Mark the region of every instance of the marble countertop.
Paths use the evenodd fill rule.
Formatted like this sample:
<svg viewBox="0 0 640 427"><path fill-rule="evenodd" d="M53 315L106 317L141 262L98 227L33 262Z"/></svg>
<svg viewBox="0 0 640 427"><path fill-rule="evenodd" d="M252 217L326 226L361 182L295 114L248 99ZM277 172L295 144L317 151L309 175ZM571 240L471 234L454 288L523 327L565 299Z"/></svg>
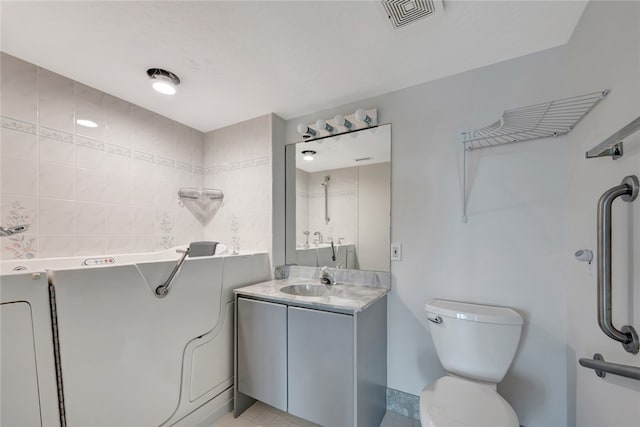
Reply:
<svg viewBox="0 0 640 427"><path fill-rule="evenodd" d="M388 293L388 289L357 285L340 283L330 286L330 294L322 296L301 296L284 293L280 289L286 286L301 284L310 284L322 286L318 280L303 278L290 278L278 280L272 280L235 289L236 294L292 305L308 307L314 307L331 310L354 312L362 311Z"/></svg>

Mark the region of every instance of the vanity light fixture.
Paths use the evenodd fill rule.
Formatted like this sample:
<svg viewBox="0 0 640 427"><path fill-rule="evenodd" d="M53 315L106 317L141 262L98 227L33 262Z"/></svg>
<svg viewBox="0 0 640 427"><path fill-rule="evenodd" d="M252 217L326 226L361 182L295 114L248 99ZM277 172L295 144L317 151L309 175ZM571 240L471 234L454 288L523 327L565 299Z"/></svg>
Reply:
<svg viewBox="0 0 640 427"><path fill-rule="evenodd" d="M99 125L95 122L91 120L85 119L77 119L76 122L78 125L89 128L97 128L98 126Z"/></svg>
<svg viewBox="0 0 640 427"><path fill-rule="evenodd" d="M350 121L346 119L344 115L339 114L334 117L334 121L337 127L338 126L342 126L348 129L352 129L353 125Z"/></svg>
<svg viewBox="0 0 640 427"><path fill-rule="evenodd" d="M177 91L177 87L181 81L177 75L169 71L163 69L157 68L151 68L147 70L147 74L151 81L153 89L162 94L169 95L174 95Z"/></svg>
<svg viewBox="0 0 640 427"><path fill-rule="evenodd" d="M297 131L304 137L307 138L311 137L316 136L317 132L309 127L308 125L300 123L297 127Z"/></svg>
<svg viewBox="0 0 640 427"><path fill-rule="evenodd" d="M305 150L300 153L303 155L303 160L307 161L311 161L315 159L316 151L312 150Z"/></svg>
<svg viewBox="0 0 640 427"><path fill-rule="evenodd" d="M364 109L360 109L356 110L355 115L356 120L363 122L364 122L368 125L371 126L372 122L372 120Z"/></svg>
<svg viewBox="0 0 640 427"><path fill-rule="evenodd" d="M315 122L317 128L322 131L323 130L325 130L330 133L334 133L336 129L332 126L328 124L325 120L321 119L320 119Z"/></svg>

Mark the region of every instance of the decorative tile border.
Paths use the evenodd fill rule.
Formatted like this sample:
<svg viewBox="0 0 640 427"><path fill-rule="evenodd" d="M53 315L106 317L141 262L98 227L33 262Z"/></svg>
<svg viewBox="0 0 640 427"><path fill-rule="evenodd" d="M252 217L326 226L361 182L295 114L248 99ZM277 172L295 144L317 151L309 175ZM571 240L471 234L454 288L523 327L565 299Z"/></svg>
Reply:
<svg viewBox="0 0 640 427"><path fill-rule="evenodd" d="M105 145L104 143L99 141L81 137L76 136L75 143L76 141L76 145L101 151L105 151Z"/></svg>
<svg viewBox="0 0 640 427"><path fill-rule="evenodd" d="M387 410L406 416L415 420L419 420L419 397L414 395L403 392L390 388L386 388Z"/></svg>
<svg viewBox="0 0 640 427"><path fill-rule="evenodd" d="M140 160L145 161L151 163L155 163L155 159L153 155L148 153L138 151L134 151L133 154L133 158L137 160Z"/></svg>
<svg viewBox="0 0 640 427"><path fill-rule="evenodd" d="M155 156L156 164L169 167L175 167L175 160L168 158L160 156Z"/></svg>
<svg viewBox="0 0 640 427"><path fill-rule="evenodd" d="M175 164L176 169L185 171L192 172L193 170L193 166L189 163L180 161L176 161L176 166Z"/></svg>
<svg viewBox="0 0 640 427"><path fill-rule="evenodd" d="M119 146L115 145L107 144L106 147L106 151L111 154L114 154L126 157L131 157L132 155L132 150L126 147Z"/></svg>
<svg viewBox="0 0 640 427"><path fill-rule="evenodd" d="M261 166L270 164L270 156L264 156L258 158L226 163L215 164L204 169L206 175L213 174L218 174L230 171L239 170L248 168Z"/></svg>
<svg viewBox="0 0 640 427"><path fill-rule="evenodd" d="M106 151L107 153L149 162L168 167L199 174L209 174L218 173L219 171L213 167L204 169L202 166L197 166L187 162L177 161L173 159L139 151L135 151L131 148L112 144L108 144L104 142L58 130L49 128L32 123L18 120L3 116L0 116L0 127L27 133L61 141L100 151ZM239 168L249 167L260 164L262 158L240 162ZM224 165L224 171L226 171L228 166Z"/></svg>
<svg viewBox="0 0 640 427"><path fill-rule="evenodd" d="M33 134L37 134L37 126L34 124L17 120L2 116L0 116L0 126L4 128L23 132Z"/></svg>
<svg viewBox="0 0 640 427"><path fill-rule="evenodd" d="M40 136L60 141L69 143L73 143L73 134L44 127L40 126L39 136Z"/></svg>

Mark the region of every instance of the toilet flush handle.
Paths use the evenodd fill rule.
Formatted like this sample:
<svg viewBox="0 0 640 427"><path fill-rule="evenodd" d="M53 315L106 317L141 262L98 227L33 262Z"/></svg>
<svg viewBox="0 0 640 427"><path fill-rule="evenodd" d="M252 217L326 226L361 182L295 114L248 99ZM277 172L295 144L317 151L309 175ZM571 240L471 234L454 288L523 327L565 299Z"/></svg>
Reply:
<svg viewBox="0 0 640 427"><path fill-rule="evenodd" d="M427 317L427 319L431 322L436 324L440 324L443 323L443 320L441 316L435 316L434 318L430 317Z"/></svg>

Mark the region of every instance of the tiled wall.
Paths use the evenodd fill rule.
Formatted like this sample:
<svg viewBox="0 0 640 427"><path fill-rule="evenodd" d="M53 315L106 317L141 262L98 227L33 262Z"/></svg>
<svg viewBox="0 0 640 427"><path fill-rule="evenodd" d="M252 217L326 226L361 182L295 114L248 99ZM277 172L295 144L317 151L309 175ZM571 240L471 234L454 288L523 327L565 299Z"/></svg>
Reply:
<svg viewBox="0 0 640 427"><path fill-rule="evenodd" d="M31 228L27 233L1 239L1 254L3 259L26 257L52 257L153 251L203 238L203 228L185 208L178 206L177 188L188 186L203 186L203 133L152 112L6 54L2 53L1 60L0 225L6 226L27 223ZM76 125L76 119L90 119L99 125L95 129Z"/></svg>
<svg viewBox="0 0 640 427"><path fill-rule="evenodd" d="M271 235L272 231L271 218L272 189L271 176L271 115L265 115L210 132L205 135L205 186L212 188L221 189L225 196L223 204L205 231L205 239L228 243L232 249L235 241L241 250L271 251Z"/></svg>

